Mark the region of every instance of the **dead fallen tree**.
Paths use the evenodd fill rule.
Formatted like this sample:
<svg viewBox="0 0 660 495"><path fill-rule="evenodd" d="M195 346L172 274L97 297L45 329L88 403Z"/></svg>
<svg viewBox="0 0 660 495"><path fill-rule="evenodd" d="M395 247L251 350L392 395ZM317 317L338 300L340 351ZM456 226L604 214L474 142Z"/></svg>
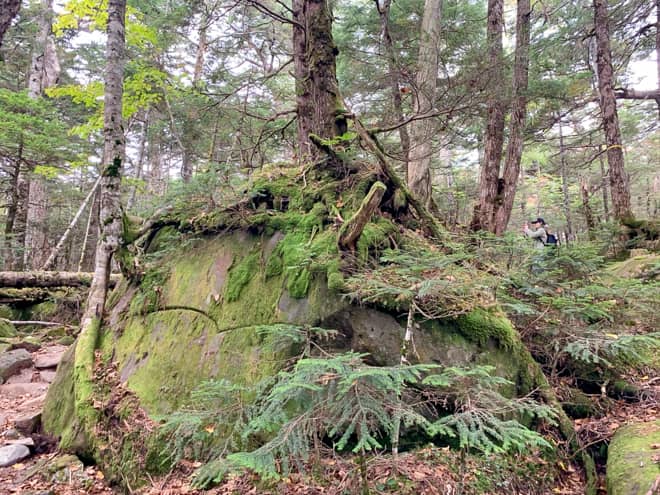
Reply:
<svg viewBox="0 0 660 495"><path fill-rule="evenodd" d="M9 271L0 272L0 288L12 288L16 289L29 288L75 287L85 287L90 285L93 277L93 273L81 272L39 271L27 271L23 272ZM121 275L111 275L111 285L116 284Z"/></svg>

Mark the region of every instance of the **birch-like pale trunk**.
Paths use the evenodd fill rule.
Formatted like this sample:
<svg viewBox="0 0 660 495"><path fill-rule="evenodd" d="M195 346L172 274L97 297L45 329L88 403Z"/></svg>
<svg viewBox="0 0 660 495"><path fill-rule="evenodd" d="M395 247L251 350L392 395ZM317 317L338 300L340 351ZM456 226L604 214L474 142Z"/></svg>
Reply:
<svg viewBox="0 0 660 495"><path fill-rule="evenodd" d="M489 68L487 74L488 79L487 122L484 143L484 157L481 168L478 203L475 209L471 224L472 230L486 230L493 231L494 215L494 206L498 191L498 184L504 139L505 113L505 103L503 91L504 84L503 57L503 0L488 0L487 36Z"/></svg>
<svg viewBox="0 0 660 495"><path fill-rule="evenodd" d="M440 34L440 23L442 8L442 0L426 0L423 14L419 47L417 66L416 84L413 109L415 114L422 114L432 111L435 105L438 71L438 54ZM435 120L431 118L424 118L413 121L411 125L409 157L407 173L408 186L413 194L428 208L431 204L432 183L430 166L432 155L432 140L436 130Z"/></svg>
<svg viewBox="0 0 660 495"><path fill-rule="evenodd" d="M602 124L605 133L612 202L613 214L617 221L625 221L633 218L631 206L628 175L625 170L622 142L616 102L616 96L614 92L614 73L612 63L608 17L608 5L607 0L594 0L594 20L597 50L597 61L598 83Z"/></svg>
<svg viewBox="0 0 660 495"><path fill-rule="evenodd" d="M518 0L517 5L516 38L513 80L513 99L511 111L509 139L507 146L501 188L498 199L495 203L494 222L494 232L499 236L506 231L512 212L519 178L527 110L527 98L529 63L530 25L531 10L530 0Z"/></svg>
<svg viewBox="0 0 660 495"><path fill-rule="evenodd" d="M98 231L99 227L98 222L100 202L98 194L94 194L90 206L83 239L78 260L77 271L90 271L93 269L96 244L98 240Z"/></svg>
<svg viewBox="0 0 660 495"><path fill-rule="evenodd" d="M23 266L27 269L40 267L46 257L47 243L48 193L45 180L41 177L34 174L34 168L23 166L19 179L19 186L26 188L27 193L26 202L20 206L25 209L25 229L23 260ZM55 48L52 31L53 7L53 0L42 0L39 18L39 29L33 50L28 85L28 94L30 98L35 99L42 97L45 89L55 84L59 77L60 67Z"/></svg>
<svg viewBox="0 0 660 495"><path fill-rule="evenodd" d="M125 152L125 142L122 117L123 79L125 60L125 18L126 0L109 0L108 13L104 105L104 152L103 169L100 186L101 201L100 212L100 220L101 234L97 243L94 274L88 297L87 304L81 322L81 336L87 331L91 331L102 318L109 283L112 257L119 247L122 239L122 214L120 200L120 184Z"/></svg>
<svg viewBox="0 0 660 495"><path fill-rule="evenodd" d="M90 200L94 195L101 182L101 177L99 177L90 191L83 201L75 215L56 245L52 250L45 262L41 266L40 270L48 270L53 266L58 256L61 252L73 229L76 225Z"/></svg>

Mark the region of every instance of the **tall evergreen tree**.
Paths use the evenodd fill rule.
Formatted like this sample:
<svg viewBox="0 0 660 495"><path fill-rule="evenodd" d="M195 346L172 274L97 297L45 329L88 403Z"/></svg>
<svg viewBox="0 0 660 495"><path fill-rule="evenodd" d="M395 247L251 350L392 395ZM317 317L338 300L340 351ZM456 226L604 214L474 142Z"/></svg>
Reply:
<svg viewBox="0 0 660 495"><path fill-rule="evenodd" d="M624 167L624 158L614 85L615 84L611 50L607 0L594 0L594 21L597 51L597 70L602 126L605 134L606 152L608 161L613 211L615 218L620 221L632 218L633 214L631 210L629 180Z"/></svg>

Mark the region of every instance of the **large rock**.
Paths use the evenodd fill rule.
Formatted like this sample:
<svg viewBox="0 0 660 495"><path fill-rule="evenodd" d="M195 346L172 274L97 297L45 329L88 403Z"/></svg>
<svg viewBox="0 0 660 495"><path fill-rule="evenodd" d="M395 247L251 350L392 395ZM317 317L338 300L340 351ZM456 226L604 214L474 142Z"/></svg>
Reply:
<svg viewBox="0 0 660 495"><path fill-rule="evenodd" d="M607 487L609 495L647 495L654 492L652 488L660 476L660 465L658 461L660 441L660 419L652 422L637 423L624 426L617 430L608 448L607 475Z"/></svg>
<svg viewBox="0 0 660 495"><path fill-rule="evenodd" d="M167 414L181 405L203 380L224 378L241 385L252 385L278 371L282 363L300 351L295 345L284 347L273 345L277 338L259 333L259 327L274 324L316 326L337 330L339 335L330 345L339 351L352 350L369 353L372 364L393 365L399 363L401 344L405 329L405 316L367 307L357 307L330 289L325 272L309 269L304 265L287 269L286 237L277 233L269 237L239 232L198 240L167 259L163 266L146 274L139 287L122 285L109 301L108 325L100 329L99 344L104 356L111 356L117 364L120 380L139 398L140 404L151 415ZM494 365L497 373L513 382L507 393L527 393L532 387L528 355L523 352L518 335L507 320L497 312L480 309L458 318L426 322L414 333L419 362L458 366L485 364ZM89 456L90 434L76 417L80 408L73 395L79 370L76 360L81 341L69 348L59 365L57 375L49 390L42 418L44 430L61 438L63 447ZM331 233L327 244L335 245L335 234ZM310 238L305 235L303 249Z"/></svg>
<svg viewBox="0 0 660 495"><path fill-rule="evenodd" d="M23 369L32 365L32 359L30 353L24 349L17 349L0 353L0 383L1 383L16 373Z"/></svg>
<svg viewBox="0 0 660 495"><path fill-rule="evenodd" d="M22 460L30 455L30 451L27 446L18 444L19 445L11 445L0 448L0 467L10 466Z"/></svg>

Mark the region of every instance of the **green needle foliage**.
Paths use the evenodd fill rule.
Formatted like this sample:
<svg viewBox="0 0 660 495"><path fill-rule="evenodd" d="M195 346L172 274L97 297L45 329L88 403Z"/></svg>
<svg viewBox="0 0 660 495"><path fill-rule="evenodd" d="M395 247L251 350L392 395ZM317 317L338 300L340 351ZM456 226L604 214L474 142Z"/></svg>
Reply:
<svg viewBox="0 0 660 495"><path fill-rule="evenodd" d="M528 398L511 400L497 391L512 384L508 380L492 375L494 367L478 366L467 369L426 364L383 367L371 366L365 363L366 354L350 352L334 355L324 352L318 344L320 338L330 337L334 332L287 325L259 326L259 334L282 337L268 340L278 347L292 342L302 346L301 359L251 390L222 381L204 383L191 397L191 406L169 417L163 428L174 460L190 456L208 463L196 473L196 485L205 486L220 481L229 470L250 468L264 478L276 478L293 470L303 471L306 465L318 458L322 446L330 446L333 450L354 453L361 458L399 444L399 437L409 432L428 440L456 438L459 447L489 453L523 449L528 446L551 447L540 435L519 423L516 418L538 418L554 423L554 414L551 409Z"/></svg>

